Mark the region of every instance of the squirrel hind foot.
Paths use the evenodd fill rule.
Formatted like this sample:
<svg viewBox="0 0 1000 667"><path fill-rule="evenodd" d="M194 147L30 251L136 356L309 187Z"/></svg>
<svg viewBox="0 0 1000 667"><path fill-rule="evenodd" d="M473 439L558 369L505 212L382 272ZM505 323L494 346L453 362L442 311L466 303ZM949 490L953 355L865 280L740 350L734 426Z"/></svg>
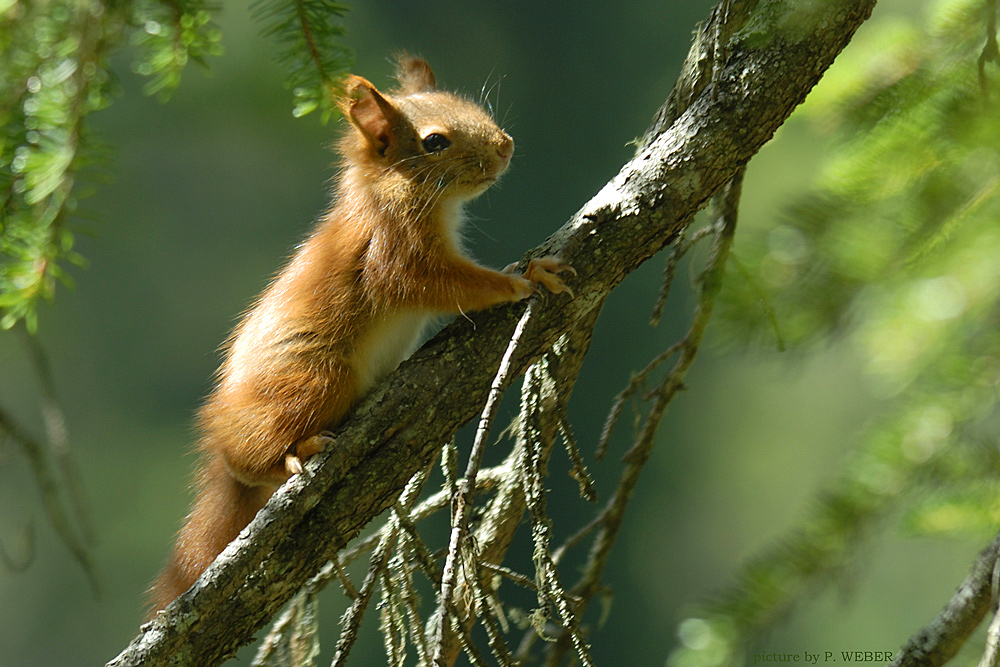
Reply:
<svg viewBox="0 0 1000 667"><path fill-rule="evenodd" d="M289 476L303 474L304 470L301 459L293 453L286 453L284 462L286 471Z"/></svg>
<svg viewBox="0 0 1000 667"><path fill-rule="evenodd" d="M289 451L285 456L285 469L289 476L301 474L305 472L303 462L309 458L325 450L327 446L333 443L332 433L329 431L322 431L321 433L299 441L294 447L294 451Z"/></svg>

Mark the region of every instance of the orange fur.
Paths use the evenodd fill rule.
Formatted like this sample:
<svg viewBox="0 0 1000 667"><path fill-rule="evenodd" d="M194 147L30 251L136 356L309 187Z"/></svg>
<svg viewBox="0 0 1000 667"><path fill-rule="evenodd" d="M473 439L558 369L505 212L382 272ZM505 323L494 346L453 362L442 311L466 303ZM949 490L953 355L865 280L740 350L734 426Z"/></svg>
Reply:
<svg viewBox="0 0 1000 667"><path fill-rule="evenodd" d="M168 563L151 590L151 608L158 611L183 592L242 529L289 474L288 457L306 459L324 445L320 433L337 425L366 391L410 353L426 320L436 314L473 311L527 297L541 284L554 292L568 291L556 274L569 269L551 258L543 265L532 265L529 277L485 269L464 256L457 239L462 203L480 194L506 170L514 143L476 104L437 89L433 72L424 60L403 56L398 67L399 90L385 95L361 77L349 77L341 107L352 125L341 140L342 170L335 191L335 205L233 332L214 389L199 414L203 466L197 477L195 503ZM427 136L441 134L450 144L441 150L428 150Z"/></svg>

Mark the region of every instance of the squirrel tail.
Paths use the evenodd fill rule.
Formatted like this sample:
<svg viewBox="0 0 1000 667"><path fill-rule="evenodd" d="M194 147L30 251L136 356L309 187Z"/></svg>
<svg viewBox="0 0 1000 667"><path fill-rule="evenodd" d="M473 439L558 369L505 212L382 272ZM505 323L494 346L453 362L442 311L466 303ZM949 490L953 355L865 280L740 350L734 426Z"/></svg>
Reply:
<svg viewBox="0 0 1000 667"><path fill-rule="evenodd" d="M197 497L185 524L179 533L169 561L152 586L148 596L150 611L147 620L155 615L191 586L198 577L251 520L271 495L273 489L269 487L249 486L233 478L221 456L213 456L197 476Z"/></svg>

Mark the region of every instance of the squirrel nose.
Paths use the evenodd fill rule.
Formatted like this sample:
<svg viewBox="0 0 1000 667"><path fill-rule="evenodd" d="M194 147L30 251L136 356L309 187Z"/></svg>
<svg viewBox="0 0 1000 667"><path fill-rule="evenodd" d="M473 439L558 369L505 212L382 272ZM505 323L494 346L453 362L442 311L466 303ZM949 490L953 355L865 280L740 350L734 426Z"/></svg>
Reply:
<svg viewBox="0 0 1000 667"><path fill-rule="evenodd" d="M496 151L499 157L505 162L510 160L514 151L514 143L511 137L505 134L504 134L501 142L497 144Z"/></svg>

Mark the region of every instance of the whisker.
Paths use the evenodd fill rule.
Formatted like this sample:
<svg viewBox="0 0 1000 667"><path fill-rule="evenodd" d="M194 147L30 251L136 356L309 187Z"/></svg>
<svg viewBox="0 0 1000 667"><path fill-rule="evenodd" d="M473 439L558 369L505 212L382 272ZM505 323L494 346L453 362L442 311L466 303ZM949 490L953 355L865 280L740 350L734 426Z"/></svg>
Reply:
<svg viewBox="0 0 1000 667"><path fill-rule="evenodd" d="M513 108L513 103L508 105L508 106L504 114L502 122L501 121L500 126L506 130L513 129L513 124L508 125L508 118Z"/></svg>
<svg viewBox="0 0 1000 667"><path fill-rule="evenodd" d="M502 79L506 78L502 75L498 77L496 88L496 105L498 109L500 105L500 99Z"/></svg>
<svg viewBox="0 0 1000 667"><path fill-rule="evenodd" d="M496 122L496 111L499 106L499 91L501 82L505 75L497 75L497 80L486 88L495 71L495 67L490 73L490 75L484 83L480 96L480 106L485 106L491 118ZM490 100L490 95L496 90L497 105Z"/></svg>
<svg viewBox="0 0 1000 667"><path fill-rule="evenodd" d="M496 69L495 66L490 71L483 83L480 93L479 100L480 105L484 104L485 100L488 95L487 86L488 85Z"/></svg>

